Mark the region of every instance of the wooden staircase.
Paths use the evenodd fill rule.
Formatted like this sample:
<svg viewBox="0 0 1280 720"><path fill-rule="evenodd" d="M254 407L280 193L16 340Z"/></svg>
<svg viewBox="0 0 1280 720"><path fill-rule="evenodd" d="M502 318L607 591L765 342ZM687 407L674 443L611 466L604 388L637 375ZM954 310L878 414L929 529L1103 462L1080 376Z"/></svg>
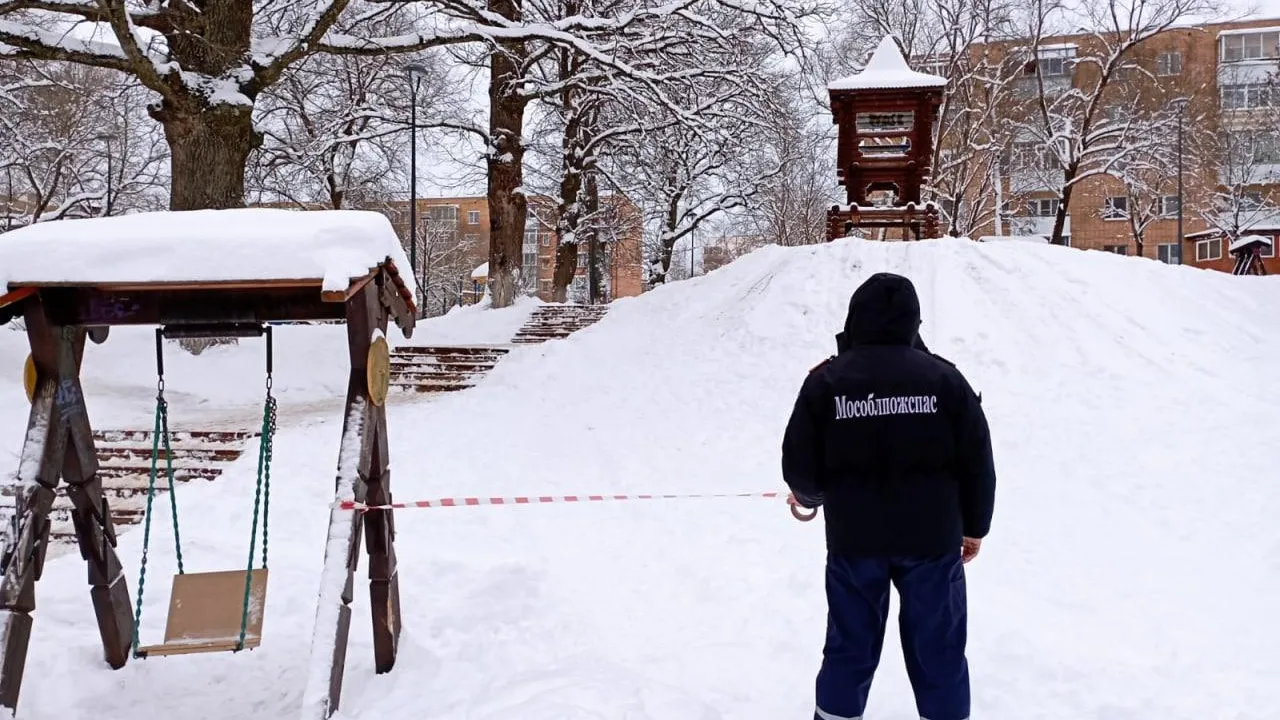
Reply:
<svg viewBox="0 0 1280 720"><path fill-rule="evenodd" d="M472 387L508 353L510 349L500 346L402 346L393 350L390 357L390 386L422 393L452 392Z"/></svg>
<svg viewBox="0 0 1280 720"><path fill-rule="evenodd" d="M517 332L511 342L518 344L534 344L556 339L564 338L599 321L607 313L608 305L565 305L544 305L537 308L527 322Z"/></svg>
<svg viewBox="0 0 1280 720"><path fill-rule="evenodd" d="M145 509L152 448L152 432L148 430L106 430L93 433L99 461L99 476L117 528L141 523ZM259 432L172 430L170 443L173 459L175 482L179 484L217 479L228 465L240 457L251 440L256 442ZM61 483L50 514L52 544L75 544L74 527L71 518L72 505L66 494L66 484ZM158 502L169 503L161 494L169 492L162 447L156 483ZM14 485L8 484L0 492L0 503L10 512L13 505Z"/></svg>

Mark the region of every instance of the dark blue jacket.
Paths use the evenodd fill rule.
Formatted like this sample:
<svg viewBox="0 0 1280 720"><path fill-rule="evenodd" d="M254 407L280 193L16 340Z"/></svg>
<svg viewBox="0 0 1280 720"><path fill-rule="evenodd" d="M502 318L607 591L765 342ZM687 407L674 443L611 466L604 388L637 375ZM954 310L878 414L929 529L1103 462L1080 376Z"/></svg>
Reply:
<svg viewBox="0 0 1280 720"><path fill-rule="evenodd" d="M958 550L963 536L981 538L988 533L993 512L995 476L989 431L980 400L961 373L950 363L925 351L919 338L920 310L915 289L907 278L882 272L869 278L852 296L844 332L837 338L839 353L812 370L803 384L784 435L782 454L783 477L799 501L807 507L824 506L828 549L844 555L934 555Z"/></svg>

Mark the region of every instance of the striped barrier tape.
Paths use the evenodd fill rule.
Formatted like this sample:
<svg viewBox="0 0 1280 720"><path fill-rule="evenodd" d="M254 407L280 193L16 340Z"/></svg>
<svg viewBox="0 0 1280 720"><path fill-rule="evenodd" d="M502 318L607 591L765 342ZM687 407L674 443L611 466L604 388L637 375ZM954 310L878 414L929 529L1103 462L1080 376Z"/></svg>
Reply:
<svg viewBox="0 0 1280 720"><path fill-rule="evenodd" d="M340 502L337 507L346 510L370 511L379 510L404 509L490 505L515 505L532 504L670 499L743 498L777 498L782 494L775 491L763 492L706 494L650 494L628 495L577 495L553 496L476 497L445 498L375 505L369 505L352 501Z"/></svg>
<svg viewBox="0 0 1280 720"><path fill-rule="evenodd" d="M634 500L744 498L764 498L775 499L782 495L777 491L766 492L667 494L638 494L541 496L473 497L445 498L373 505L350 501L339 502L336 506L341 509L363 512L402 509L417 509L447 507L461 507L487 505L518 505L560 503L627 501ZM791 514L798 520L806 522L817 516L816 508L805 515L798 506L791 505Z"/></svg>

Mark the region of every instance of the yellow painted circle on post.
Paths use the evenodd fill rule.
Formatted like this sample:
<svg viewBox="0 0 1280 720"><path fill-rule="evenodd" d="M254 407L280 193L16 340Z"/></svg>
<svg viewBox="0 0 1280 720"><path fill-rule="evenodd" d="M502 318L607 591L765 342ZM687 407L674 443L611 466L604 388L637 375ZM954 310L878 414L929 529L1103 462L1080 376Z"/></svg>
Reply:
<svg viewBox="0 0 1280 720"><path fill-rule="evenodd" d="M384 336L378 336L372 341L367 358L367 383L370 400L377 406L383 406L389 390L389 347Z"/></svg>
<svg viewBox="0 0 1280 720"><path fill-rule="evenodd" d="M30 403L34 401L38 377L36 366L34 362L33 356L29 354L24 365L24 386Z"/></svg>

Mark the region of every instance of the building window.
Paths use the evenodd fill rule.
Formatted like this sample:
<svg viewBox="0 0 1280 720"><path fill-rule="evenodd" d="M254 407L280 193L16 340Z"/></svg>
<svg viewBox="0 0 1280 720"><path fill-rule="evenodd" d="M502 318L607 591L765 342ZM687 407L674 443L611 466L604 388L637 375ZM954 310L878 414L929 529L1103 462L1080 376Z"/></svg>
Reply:
<svg viewBox="0 0 1280 720"><path fill-rule="evenodd" d="M1038 58L1035 67L1035 72L1044 77L1061 77L1069 74L1071 58L1065 55L1054 54L1054 56Z"/></svg>
<svg viewBox="0 0 1280 720"><path fill-rule="evenodd" d="M1028 200L1028 215L1032 217L1055 217L1058 211L1061 201L1057 198L1043 198Z"/></svg>
<svg viewBox="0 0 1280 720"><path fill-rule="evenodd" d="M1273 236L1268 236L1272 241L1270 245L1264 245L1260 250L1260 256L1264 258L1272 258L1276 257L1276 250L1275 246L1277 238Z"/></svg>
<svg viewBox="0 0 1280 720"><path fill-rule="evenodd" d="M442 231L451 231L456 229L458 214L458 206L446 205L438 205L427 207L427 221L432 225Z"/></svg>
<svg viewBox="0 0 1280 720"><path fill-rule="evenodd" d="M544 234L541 239L541 245L544 247L549 247L551 244L551 234Z"/></svg>
<svg viewBox="0 0 1280 720"><path fill-rule="evenodd" d="M1222 109L1228 110L1265 108L1273 106L1273 93L1270 85L1263 83L1253 83L1249 84L1242 84L1222 85L1220 91L1220 101Z"/></svg>
<svg viewBox="0 0 1280 720"><path fill-rule="evenodd" d="M1215 239L1203 240L1196 242L1196 262L1203 262L1221 259L1222 255L1222 242L1221 238L1213 238Z"/></svg>
<svg viewBox="0 0 1280 720"><path fill-rule="evenodd" d="M588 255L580 251L577 256L577 267L583 268L587 267Z"/></svg>
<svg viewBox="0 0 1280 720"><path fill-rule="evenodd" d="M547 270L551 268L551 259L548 257L544 257L540 259L540 265L542 269Z"/></svg>
<svg viewBox="0 0 1280 720"><path fill-rule="evenodd" d="M1182 71L1182 57L1181 53L1177 51L1160 53L1157 59L1157 74L1161 76L1171 76L1180 75Z"/></svg>
<svg viewBox="0 0 1280 720"><path fill-rule="evenodd" d="M1159 244L1157 247L1157 255L1159 260L1167 264L1177 265L1181 265L1181 245L1176 243L1171 243L1167 244Z"/></svg>
<svg viewBox="0 0 1280 720"><path fill-rule="evenodd" d="M1274 132L1262 131L1246 131L1232 134L1239 138L1238 142L1242 163L1246 165L1269 165L1280 164L1280 145Z"/></svg>
<svg viewBox="0 0 1280 720"><path fill-rule="evenodd" d="M1128 245L1107 245L1103 247L1103 251L1121 255L1127 255Z"/></svg>
<svg viewBox="0 0 1280 720"><path fill-rule="evenodd" d="M1239 33L1221 36L1221 58L1225 62L1277 57L1280 53L1277 48L1280 43L1280 33L1275 31L1265 32Z"/></svg>
<svg viewBox="0 0 1280 720"><path fill-rule="evenodd" d="M1173 217L1178 214L1180 202L1178 195L1166 195L1157 199L1156 207L1158 215L1162 217Z"/></svg>
<svg viewBox="0 0 1280 720"><path fill-rule="evenodd" d="M1128 216L1127 196L1112 196L1105 199L1103 211L1103 219L1108 220L1115 220L1126 219Z"/></svg>
<svg viewBox="0 0 1280 720"><path fill-rule="evenodd" d="M480 218L481 214L480 211L473 210L467 212L467 223L470 225L478 225L480 222Z"/></svg>
<svg viewBox="0 0 1280 720"><path fill-rule="evenodd" d="M522 248L522 272L526 277L531 278L537 277L538 257L538 244L537 246L538 235L536 226L526 226L523 239Z"/></svg>

